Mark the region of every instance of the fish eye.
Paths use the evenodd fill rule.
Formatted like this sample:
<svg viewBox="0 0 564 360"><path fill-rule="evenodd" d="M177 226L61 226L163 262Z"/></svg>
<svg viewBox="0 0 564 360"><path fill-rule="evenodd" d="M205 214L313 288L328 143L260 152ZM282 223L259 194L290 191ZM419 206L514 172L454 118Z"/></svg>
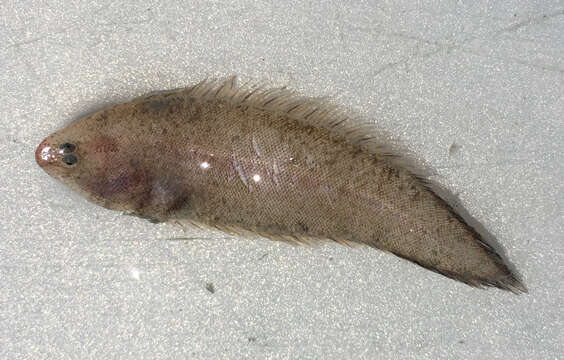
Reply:
<svg viewBox="0 0 564 360"><path fill-rule="evenodd" d="M64 155L61 160L66 164L70 166L74 165L78 160L76 156L74 155Z"/></svg>
<svg viewBox="0 0 564 360"><path fill-rule="evenodd" d="M75 145L71 143L65 142L59 146L59 150L66 154L69 153L71 153L75 151L76 147Z"/></svg>

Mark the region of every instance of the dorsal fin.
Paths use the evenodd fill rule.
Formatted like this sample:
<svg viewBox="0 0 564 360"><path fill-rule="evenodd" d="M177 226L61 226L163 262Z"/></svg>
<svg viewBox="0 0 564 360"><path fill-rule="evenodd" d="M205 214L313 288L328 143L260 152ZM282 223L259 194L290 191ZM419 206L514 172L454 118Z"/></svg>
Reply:
<svg viewBox="0 0 564 360"><path fill-rule="evenodd" d="M247 83L240 86L237 85L237 75L224 79L206 79L195 85L184 90L182 94L202 101L216 99L228 102L234 105L245 105L283 115L305 125L323 128L343 137L349 142L389 162L391 166L408 170L419 180L427 178L431 173L428 168L420 165L420 161L415 160L416 156L409 151L372 122L363 121L362 116L356 116L352 110L345 109L332 103L326 98L315 98L303 96L285 87L271 88L264 84ZM421 186L428 187L426 181L420 181Z"/></svg>

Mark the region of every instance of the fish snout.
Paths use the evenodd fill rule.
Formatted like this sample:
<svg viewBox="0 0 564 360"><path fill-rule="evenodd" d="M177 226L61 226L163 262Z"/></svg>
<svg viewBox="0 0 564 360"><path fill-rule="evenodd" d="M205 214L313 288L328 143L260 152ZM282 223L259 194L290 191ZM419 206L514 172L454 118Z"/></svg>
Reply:
<svg viewBox="0 0 564 360"><path fill-rule="evenodd" d="M42 168L51 163L56 161L56 149L53 148L49 142L45 139L40 143L36 149L35 154L35 159L38 165Z"/></svg>

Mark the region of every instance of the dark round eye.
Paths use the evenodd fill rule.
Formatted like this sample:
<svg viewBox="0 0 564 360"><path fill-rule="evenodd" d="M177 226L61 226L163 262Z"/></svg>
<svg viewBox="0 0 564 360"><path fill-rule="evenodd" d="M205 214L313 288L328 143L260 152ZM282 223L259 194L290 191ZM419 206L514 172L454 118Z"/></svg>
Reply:
<svg viewBox="0 0 564 360"><path fill-rule="evenodd" d="M64 143L59 146L59 150L60 150L64 153L71 153L75 151L76 147L74 144L66 142L67 143Z"/></svg>
<svg viewBox="0 0 564 360"><path fill-rule="evenodd" d="M62 157L62 161L66 164L70 166L75 164L78 160L76 156L74 155L66 155Z"/></svg>

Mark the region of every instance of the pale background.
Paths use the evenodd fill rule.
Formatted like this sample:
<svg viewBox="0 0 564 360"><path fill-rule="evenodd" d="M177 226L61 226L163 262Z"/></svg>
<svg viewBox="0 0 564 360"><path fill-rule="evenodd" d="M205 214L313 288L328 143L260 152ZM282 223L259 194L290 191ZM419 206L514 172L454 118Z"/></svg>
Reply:
<svg viewBox="0 0 564 360"><path fill-rule="evenodd" d="M153 358L228 359L564 359L564 237L564 1L441 1L424 5L411 1L231 1L6 1L0 3L0 324L0 359L149 359ZM148 92L186 86L204 78L232 75L290 87L310 96L327 95L393 134L437 172L436 180L458 194L463 205L494 234L530 290L528 295L517 296L496 289L476 290L370 248L351 249L335 245L303 249L259 239L232 238L219 233L187 232L165 225L158 225L93 206L50 178L34 164L34 147L46 136L86 113ZM190 241L166 240L179 236L197 237ZM205 288L212 282L214 293Z"/></svg>

